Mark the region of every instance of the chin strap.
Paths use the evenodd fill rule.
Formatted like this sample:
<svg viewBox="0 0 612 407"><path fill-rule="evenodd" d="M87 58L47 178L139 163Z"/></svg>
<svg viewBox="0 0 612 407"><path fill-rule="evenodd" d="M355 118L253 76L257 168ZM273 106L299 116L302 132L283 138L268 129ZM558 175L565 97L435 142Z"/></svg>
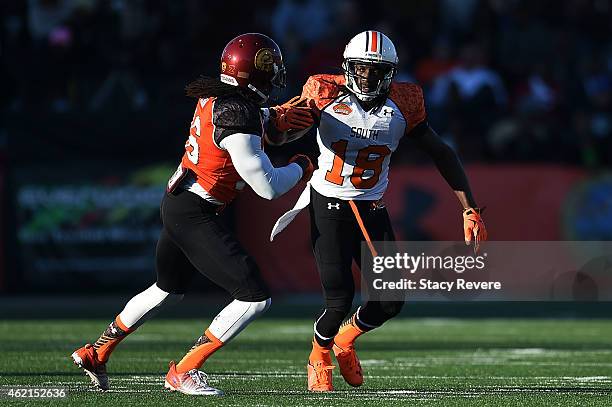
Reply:
<svg viewBox="0 0 612 407"><path fill-rule="evenodd" d="M267 96L259 90L256 87L249 83L247 86L247 87L258 95L262 100L261 104L262 103L264 103L268 100L269 96Z"/></svg>
<svg viewBox="0 0 612 407"><path fill-rule="evenodd" d="M368 112L373 113L380 109L384 106L385 102L388 97L388 93L380 95L373 99L365 101L360 99L356 93L352 93L357 97L362 108Z"/></svg>

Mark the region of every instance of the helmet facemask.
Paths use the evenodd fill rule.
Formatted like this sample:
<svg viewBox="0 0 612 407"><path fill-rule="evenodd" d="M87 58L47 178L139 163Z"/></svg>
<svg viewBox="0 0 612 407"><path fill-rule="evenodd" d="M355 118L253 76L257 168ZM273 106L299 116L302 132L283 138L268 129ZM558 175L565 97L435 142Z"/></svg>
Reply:
<svg viewBox="0 0 612 407"><path fill-rule="evenodd" d="M268 93L269 99L276 100L280 94L279 90L285 89L286 85L286 70L283 63L278 69L275 65L275 73L270 82L272 87Z"/></svg>
<svg viewBox="0 0 612 407"><path fill-rule="evenodd" d="M278 63L274 62L271 68L273 71L272 76L262 82L261 79L259 85L255 85L254 83L250 83L246 86L259 97L258 104L265 104L270 98L274 99L273 93L277 89L282 89L286 87L286 69L281 59Z"/></svg>
<svg viewBox="0 0 612 407"><path fill-rule="evenodd" d="M286 87L286 70L284 64L281 64L280 67L275 64L274 69L275 69L275 73L271 80L271 83L274 88L282 89Z"/></svg>
<svg viewBox="0 0 612 407"><path fill-rule="evenodd" d="M393 78L396 72L396 65L388 62L382 62L363 59L350 58L344 60L343 65L347 88L359 99L363 101L370 101L388 94Z"/></svg>

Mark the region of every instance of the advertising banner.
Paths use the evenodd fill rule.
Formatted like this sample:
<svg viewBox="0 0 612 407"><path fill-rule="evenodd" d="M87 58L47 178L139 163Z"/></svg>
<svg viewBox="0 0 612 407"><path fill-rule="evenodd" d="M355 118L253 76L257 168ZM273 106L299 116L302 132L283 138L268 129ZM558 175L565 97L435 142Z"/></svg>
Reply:
<svg viewBox="0 0 612 407"><path fill-rule="evenodd" d="M123 169L94 166L87 164L87 175L79 171L80 165L55 167L43 173L24 170L19 172L16 184L16 201L18 226L19 262L23 270L26 283L34 287L46 287L50 290L77 287L82 289L115 286L127 288L154 280L154 253L161 225L159 218L159 205L171 167L167 166Z"/></svg>

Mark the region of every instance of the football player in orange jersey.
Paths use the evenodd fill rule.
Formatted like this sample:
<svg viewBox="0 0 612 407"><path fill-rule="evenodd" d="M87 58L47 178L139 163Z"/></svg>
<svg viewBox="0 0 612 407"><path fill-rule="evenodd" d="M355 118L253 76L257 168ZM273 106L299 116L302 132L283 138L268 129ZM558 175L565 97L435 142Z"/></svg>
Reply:
<svg viewBox="0 0 612 407"><path fill-rule="evenodd" d="M263 139L266 128L277 134L310 127L314 121L310 107L298 107L291 103L269 109L261 108L274 88L285 86L285 72L280 49L273 40L262 34L251 33L238 36L228 43L222 53L220 79L203 77L187 86L187 94L198 99L181 163L169 182L161 204L162 229L156 252L157 282L130 300L93 345L89 344L74 351L71 358L89 376L96 387L102 390L110 388L105 365L117 344L163 308L182 299L196 270L227 291L235 299L221 311L178 364L171 362L164 386L171 390L193 395L222 395L221 391L208 385L205 374L198 370L208 357L233 338L253 320L267 310L271 302L269 292L252 257L247 254L234 235L220 220L218 214L248 184L261 197L272 199L279 197L299 182L310 178L313 168L308 156L294 156L286 167L274 168L263 150Z"/></svg>
<svg viewBox="0 0 612 407"><path fill-rule="evenodd" d="M454 191L463 209L465 243L475 240L475 246L488 237L478 207L470 191L469 183L456 153L432 130L427 121L422 89L416 84L393 82L398 60L394 45L386 35L377 31L365 31L351 39L344 51L343 75L313 75L303 87L300 101L314 101L318 110L317 141L319 148L318 167L294 208L280 218L273 229L271 239L291 222L300 210L308 206L311 219L311 241L325 297L325 307L314 323L314 337L308 363L308 389L312 391L333 391L331 351L335 354L343 378L352 386L362 386L363 374L355 349L355 340L364 333L379 327L400 312L404 302L403 295L368 300L342 324L351 310L355 288L351 268L352 260L361 266L361 243L366 240L373 255L375 251L371 241L395 241L387 211L381 200L387 187L390 157L403 137L413 139L416 145L432 157L439 171ZM290 133L275 136L273 140L277 145L295 138Z"/></svg>

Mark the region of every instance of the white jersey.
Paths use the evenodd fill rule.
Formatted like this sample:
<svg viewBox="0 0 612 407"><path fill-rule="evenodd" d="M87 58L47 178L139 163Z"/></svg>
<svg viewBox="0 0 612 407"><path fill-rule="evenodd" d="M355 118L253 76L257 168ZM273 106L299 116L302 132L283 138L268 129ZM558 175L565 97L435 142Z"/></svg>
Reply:
<svg viewBox="0 0 612 407"><path fill-rule="evenodd" d="M273 228L270 237L270 241L291 223L300 211L307 207L310 201L310 186L322 195L345 200L379 200L387 189L390 155L396 149L402 137L409 132L417 125L425 121L426 117L422 89L417 85L406 83L392 83L389 95L383 106L375 111L365 112L354 96L342 91L344 86L344 75L316 75L309 78L303 89L302 97L314 100L321 113L317 136L317 140L320 152L318 159L318 168L292 209L279 218Z"/></svg>
<svg viewBox="0 0 612 407"><path fill-rule="evenodd" d="M373 111L365 111L352 93L341 92L344 79L341 75L317 75L310 78L304 88L302 96L314 99L321 111L321 115L317 133L317 141L320 152L318 159L318 169L314 172L310 184L321 195L347 200L379 200L387 189L390 158L404 135L418 124L425 120L425 114L422 91L416 84L393 84L389 96L383 105Z"/></svg>

